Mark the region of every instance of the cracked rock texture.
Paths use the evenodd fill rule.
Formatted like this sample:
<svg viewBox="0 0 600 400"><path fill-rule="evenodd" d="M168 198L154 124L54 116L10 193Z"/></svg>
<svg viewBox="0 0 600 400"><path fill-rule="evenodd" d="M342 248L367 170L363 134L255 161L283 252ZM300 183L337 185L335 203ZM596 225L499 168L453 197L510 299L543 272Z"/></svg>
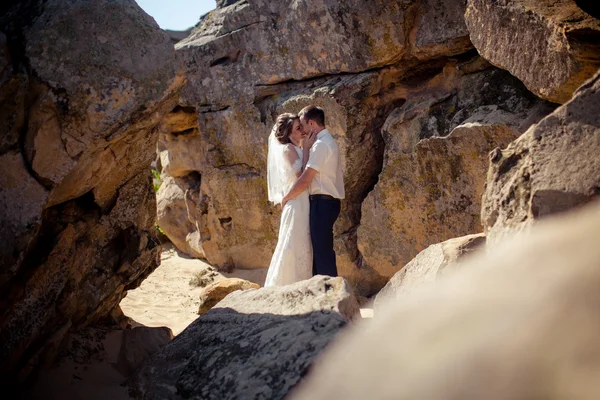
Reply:
<svg viewBox="0 0 600 400"><path fill-rule="evenodd" d="M118 304L128 289L135 288L159 263L154 223L156 209L149 166L154 157L160 120L176 106L185 77L180 71L170 39L132 0L40 0L3 2L0 17L0 157L4 171L0 180L0 211L2 238L0 249L0 367L2 384L12 385L24 381L39 364L50 362L56 354L54 350L67 334L91 323L120 318Z"/></svg>
<svg viewBox="0 0 600 400"><path fill-rule="evenodd" d="M158 352L135 374L130 383L137 398L146 399L181 399L185 398L226 399L258 398L283 399L307 372L314 359L337 334L359 311L357 301L347 283L341 278L317 276L311 279L286 286L233 292L213 308L195 321L169 344Z"/></svg>
<svg viewBox="0 0 600 400"><path fill-rule="evenodd" d="M378 182L362 204L362 217L358 232L358 247L365 263L387 278L391 277L427 246L460 236L481 232L480 216L481 202L488 165L488 152L497 147L505 147L530 125L547 113L550 106L531 95L518 81L505 72L498 70L475 58L465 62L455 61L448 63L441 72L417 87L411 87L406 103L392 111L382 128L385 147L383 166Z"/></svg>
<svg viewBox="0 0 600 400"><path fill-rule="evenodd" d="M522 81L533 93L552 102L565 103L570 99L576 89L586 80L592 77L600 67L600 21L578 7L576 0L501 0L492 2L487 0L468 0L468 6L465 18L472 42L482 56L493 64L508 71Z"/></svg>
<svg viewBox="0 0 600 400"><path fill-rule="evenodd" d="M482 221L488 240L488 246L492 246L506 236L510 236L521 230L528 229L536 221L549 215L566 211L597 199L600 192L600 160L598 156L600 145L600 73L576 91L573 99L548 116L503 150L497 150L490 154L491 164L488 172L486 190L483 197Z"/></svg>

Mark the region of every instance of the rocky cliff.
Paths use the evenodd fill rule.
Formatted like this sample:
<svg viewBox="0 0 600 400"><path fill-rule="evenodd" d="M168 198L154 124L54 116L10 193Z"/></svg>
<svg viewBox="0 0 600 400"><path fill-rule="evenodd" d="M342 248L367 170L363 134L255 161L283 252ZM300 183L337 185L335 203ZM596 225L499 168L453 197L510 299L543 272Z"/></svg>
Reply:
<svg viewBox="0 0 600 400"><path fill-rule="evenodd" d="M3 385L25 379L36 365L51 360L65 335L91 323L120 317L118 305L128 289L133 288L158 265L158 250L154 224L156 208L149 167L154 158L159 122L176 106L185 77L178 67L170 39L132 0L100 1L55 0L31 1L5 3L0 18L0 156L3 172L0 178L0 223L2 234L0 249L0 368Z"/></svg>
<svg viewBox="0 0 600 400"><path fill-rule="evenodd" d="M177 53L187 68L188 80L179 107L164 120L158 141L164 182L158 194L158 223L172 241L186 253L220 267L258 268L268 266L277 238L279 210L268 204L266 193L266 140L277 114L296 111L311 103L326 109L328 127L338 141L342 153L347 193L335 230L339 272L364 296L377 292L390 277L427 246L459 236L481 232L480 210L489 150L506 146L556 107L538 97L510 73L492 65L475 50L471 40L478 24L469 19L478 5L459 0L427 0L359 2L322 0L309 4L284 1L225 2L202 19L189 36L176 45ZM564 72L575 81L592 74L594 57L579 57L574 45L562 50L578 60L577 72ZM588 17L584 22L593 28L595 19ZM556 26L568 24L561 19Z"/></svg>

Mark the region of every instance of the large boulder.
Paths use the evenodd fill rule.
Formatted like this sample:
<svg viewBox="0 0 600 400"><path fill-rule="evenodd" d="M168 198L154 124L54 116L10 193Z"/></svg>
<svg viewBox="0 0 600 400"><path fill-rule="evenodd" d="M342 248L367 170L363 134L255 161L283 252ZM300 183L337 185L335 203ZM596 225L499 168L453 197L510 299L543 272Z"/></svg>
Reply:
<svg viewBox="0 0 600 400"><path fill-rule="evenodd" d="M168 345L153 356L151 360L136 373L131 382L132 391L141 399L181 399L185 398L226 399L260 398L281 399L297 384L306 373L316 355L331 341L345 324L358 313L358 304L346 282L341 278L317 276L309 280L286 286L234 292L205 314L200 317Z"/></svg>
<svg viewBox="0 0 600 400"><path fill-rule="evenodd" d="M22 380L40 363L49 361L55 352L47 351L47 343L60 343L66 334L94 322L113 318L118 305L126 290L133 288L158 265L159 257L154 224L156 209L149 167L154 157L160 121L176 106L185 79L168 36L133 0L43 0L4 3L0 20L0 96L1 158L5 167L0 192L2 237L0 273L0 358L1 384L16 384L18 374Z"/></svg>
<svg viewBox="0 0 600 400"><path fill-rule="evenodd" d="M397 1L377 0L366 3L359 0L316 0L309 4L288 1L272 2L262 0L250 3L241 1L225 3L204 17L188 37L178 43L177 47L183 54L190 73L190 86L185 92L198 105L200 99L209 99L201 103L206 106L229 105L241 96L254 94L253 84L270 85L291 80L300 81L325 75L362 72L396 63L406 55L425 53L431 58L442 55L458 54L471 47L468 41L463 16L464 0L417 0ZM413 37L413 29L419 32L418 38ZM442 29L452 25L452 29Z"/></svg>
<svg viewBox="0 0 600 400"><path fill-rule="evenodd" d="M237 278L227 278L213 283L207 286L200 295L200 306L198 312L199 315L206 313L232 292L240 290L259 289L260 287L258 284Z"/></svg>
<svg viewBox="0 0 600 400"><path fill-rule="evenodd" d="M521 235L487 255L483 253L462 267L456 274L391 303L368 324L358 328L337 342L326 352L292 399L296 400L345 399L460 399L467 400L490 399L597 399L600 395L600 344L598 340L600 321L598 306L600 302L600 204L596 204L584 212L539 224L527 235Z"/></svg>
<svg viewBox="0 0 600 400"><path fill-rule="evenodd" d="M140 326L132 329L128 329L122 330L122 339L119 351L118 360L114 366L117 370L125 376L130 376L146 362L151 356L169 343L173 338L173 333L169 327L152 327Z"/></svg>
<svg viewBox="0 0 600 400"><path fill-rule="evenodd" d="M444 242L432 245L421 252L412 260L391 278L384 288L377 295L374 302L375 308L379 308L387 302L401 299L403 295L421 287L426 284L431 284L437 281L439 278L460 268L462 259L485 246L485 236L482 234L474 234L448 240Z"/></svg>
<svg viewBox="0 0 600 400"><path fill-rule="evenodd" d="M491 164L488 172L486 188L482 202L482 221L488 240L488 245L493 245L505 236L509 236L520 230L527 229L534 222L546 216L568 210L586 203L598 197L600 185L600 161L598 154L600 147L600 73L577 91L571 101L559 108L503 150L497 150L490 154Z"/></svg>
<svg viewBox="0 0 600 400"><path fill-rule="evenodd" d="M469 39L469 35L464 18L466 4L465 0L425 0L417 3L415 15L415 24L410 36L412 47L412 54L416 57L424 60L444 56L450 56L465 53L473 47Z"/></svg>
<svg viewBox="0 0 600 400"><path fill-rule="evenodd" d="M529 93L521 83L507 73L492 67L479 57L448 63L441 72L418 86L412 84L406 102L391 112L382 128L385 145L383 168L376 185L362 204L362 215L358 229L358 245L365 263L385 277L390 278L427 246L460 236L481 232L480 213L486 173L489 164L488 152L497 147L505 147L553 108Z"/></svg>
<svg viewBox="0 0 600 400"><path fill-rule="evenodd" d="M508 71L519 79L534 93L543 98L554 102L565 103L570 99L576 89L586 80L592 77L600 67L600 21L580 9L574 0L503 0L491 2L486 0L469 0L465 18L472 42L482 56L493 64Z"/></svg>
<svg viewBox="0 0 600 400"><path fill-rule="evenodd" d="M154 128L165 114L172 110L184 77L176 76L177 66L173 49L166 33L156 29L156 23L131 0L107 1L52 0L45 4L44 11L26 32L26 53L31 67L44 85L32 107L26 141L26 154L34 172L52 188L48 205L52 206L80 196L92 190L97 201L103 208L109 204L119 186L152 160L157 138Z"/></svg>

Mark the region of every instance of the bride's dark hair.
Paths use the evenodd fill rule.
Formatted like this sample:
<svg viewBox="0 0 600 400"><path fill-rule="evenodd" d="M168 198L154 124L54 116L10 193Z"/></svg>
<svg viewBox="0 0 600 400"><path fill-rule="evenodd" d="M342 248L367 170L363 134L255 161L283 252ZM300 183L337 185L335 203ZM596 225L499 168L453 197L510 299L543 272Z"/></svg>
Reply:
<svg viewBox="0 0 600 400"><path fill-rule="evenodd" d="M290 135L291 135L294 122L299 117L295 114L291 113L283 113L277 117L276 124L276 129L275 136L281 144L286 144L291 143Z"/></svg>

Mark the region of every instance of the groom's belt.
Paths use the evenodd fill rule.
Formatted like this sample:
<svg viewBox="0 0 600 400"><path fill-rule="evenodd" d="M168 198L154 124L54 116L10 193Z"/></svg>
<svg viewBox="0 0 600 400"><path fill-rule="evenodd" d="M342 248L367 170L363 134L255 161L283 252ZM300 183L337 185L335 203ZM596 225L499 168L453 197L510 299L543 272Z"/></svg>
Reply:
<svg viewBox="0 0 600 400"><path fill-rule="evenodd" d="M316 194L312 195L309 195L309 199L312 200L336 200L336 198L332 196L323 194Z"/></svg>

